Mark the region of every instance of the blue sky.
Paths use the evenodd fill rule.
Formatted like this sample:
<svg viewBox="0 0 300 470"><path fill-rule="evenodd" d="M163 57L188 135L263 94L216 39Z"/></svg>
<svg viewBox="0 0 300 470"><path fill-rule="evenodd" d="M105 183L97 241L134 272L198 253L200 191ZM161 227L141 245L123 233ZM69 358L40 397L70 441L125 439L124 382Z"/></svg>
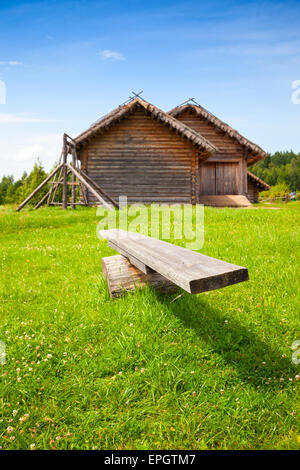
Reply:
<svg viewBox="0 0 300 470"><path fill-rule="evenodd" d="M24 170L29 170L38 156L48 170L59 156L63 131L75 137L94 121L126 100L132 91L144 90L144 98L166 111L192 96L203 106L268 151L292 149L300 152L300 104L292 104L292 83L300 78L300 1L294 1L154 1L55 1L2 1L0 7L0 85L6 85L6 103L0 105L0 177L4 174L13 174L18 178Z"/></svg>

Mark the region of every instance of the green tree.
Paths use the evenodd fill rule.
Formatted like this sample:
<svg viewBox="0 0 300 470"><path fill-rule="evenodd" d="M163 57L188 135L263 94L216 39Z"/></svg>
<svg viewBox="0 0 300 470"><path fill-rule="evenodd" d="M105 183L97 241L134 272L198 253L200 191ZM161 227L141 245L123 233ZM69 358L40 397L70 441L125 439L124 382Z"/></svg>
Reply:
<svg viewBox="0 0 300 470"><path fill-rule="evenodd" d="M265 159L257 163L250 168L252 172L271 186L282 184L286 184L286 186L296 190L300 190L299 166L300 164L300 153L298 155L291 150L282 152L280 151L276 152L272 155L268 155Z"/></svg>
<svg viewBox="0 0 300 470"><path fill-rule="evenodd" d="M288 169L289 177L292 189L296 191L298 189L300 189L300 153L296 158L292 160L290 165Z"/></svg>
<svg viewBox="0 0 300 470"><path fill-rule="evenodd" d="M15 195L15 202L19 203L28 197L47 176L47 174L44 169L41 163L38 159L34 165L33 169L29 175L24 177L21 183L17 189ZM45 185L31 200L29 204L34 206L48 191L48 185Z"/></svg>
<svg viewBox="0 0 300 470"><path fill-rule="evenodd" d="M3 177L0 183L0 204L4 204L6 201L6 197L7 193L14 184L14 178L11 174L10 176L3 176Z"/></svg>

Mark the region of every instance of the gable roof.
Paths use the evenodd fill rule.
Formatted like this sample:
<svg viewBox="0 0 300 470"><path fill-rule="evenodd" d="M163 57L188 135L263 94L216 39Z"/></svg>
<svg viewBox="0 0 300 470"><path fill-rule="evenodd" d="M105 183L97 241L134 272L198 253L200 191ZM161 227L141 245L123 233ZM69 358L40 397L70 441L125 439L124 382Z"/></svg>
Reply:
<svg viewBox="0 0 300 470"><path fill-rule="evenodd" d="M170 115L177 118L181 114L187 111L191 111L200 117L205 119L211 123L217 128L223 131L230 137L235 140L243 146L247 148L251 153L247 159L249 164L251 164L267 157L267 153L260 147L244 137L240 133L218 118L201 106L192 104L184 104L176 107L169 111Z"/></svg>
<svg viewBox="0 0 300 470"><path fill-rule="evenodd" d="M265 182L261 179L249 171L247 171L247 176L251 182L252 181L260 190L262 190L266 191L270 189L270 186Z"/></svg>
<svg viewBox="0 0 300 470"><path fill-rule="evenodd" d="M144 100L140 98L136 98L129 103L120 106L104 116L99 120L94 123L91 127L75 138L77 144L82 143L96 134L104 131L114 124L133 112L138 108L143 109L156 120L166 125L171 129L176 131L181 135L188 139L190 142L204 150L210 154L213 154L218 151L218 148L202 136L197 132L178 120L174 117Z"/></svg>

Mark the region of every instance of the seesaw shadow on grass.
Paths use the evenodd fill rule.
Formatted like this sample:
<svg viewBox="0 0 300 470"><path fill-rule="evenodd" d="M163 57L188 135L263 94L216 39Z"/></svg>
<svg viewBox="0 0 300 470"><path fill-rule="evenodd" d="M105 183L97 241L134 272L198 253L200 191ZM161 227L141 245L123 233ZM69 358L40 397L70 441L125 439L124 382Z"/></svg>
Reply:
<svg viewBox="0 0 300 470"><path fill-rule="evenodd" d="M185 294L173 303L171 296L165 296L154 291L158 301L169 314L176 316L186 328L193 329L198 336L207 343L213 352L221 355L223 360L234 368L242 380L256 386L272 388L282 388L279 378L283 377L285 384L290 377L295 377L299 370L291 361L291 357L282 358L280 351L276 350L268 341L264 341L256 334L238 321L231 318L226 324L226 315L219 309L208 304L207 300L204 295L193 296ZM270 384L265 383L269 377L273 380Z"/></svg>

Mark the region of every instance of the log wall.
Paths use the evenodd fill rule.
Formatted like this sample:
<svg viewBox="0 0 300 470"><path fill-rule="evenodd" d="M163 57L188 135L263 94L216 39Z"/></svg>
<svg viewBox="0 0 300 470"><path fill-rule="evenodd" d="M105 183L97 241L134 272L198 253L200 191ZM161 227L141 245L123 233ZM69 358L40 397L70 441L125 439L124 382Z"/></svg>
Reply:
<svg viewBox="0 0 300 470"><path fill-rule="evenodd" d="M187 203L195 202L197 181L198 161L200 157L195 146L186 139L164 125L152 119L141 110L137 110L132 114L113 126L102 134L93 137L79 154L81 159L83 168L93 180L111 196L116 199L121 195L126 195L129 202L159 202L174 203L178 202ZM88 197L89 203L97 202L89 192Z"/></svg>
<svg viewBox="0 0 300 470"><path fill-rule="evenodd" d="M248 199L249 199L251 203L258 203L259 201L259 190L257 186L249 179L248 180Z"/></svg>

